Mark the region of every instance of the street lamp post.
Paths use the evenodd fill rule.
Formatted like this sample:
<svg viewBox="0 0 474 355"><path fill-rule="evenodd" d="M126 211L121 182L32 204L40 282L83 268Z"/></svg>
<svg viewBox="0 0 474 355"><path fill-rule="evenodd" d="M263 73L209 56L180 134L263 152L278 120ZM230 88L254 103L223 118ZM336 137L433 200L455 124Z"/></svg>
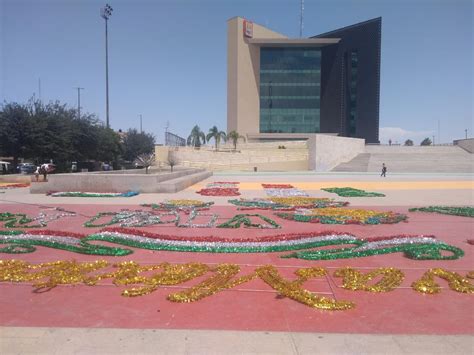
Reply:
<svg viewBox="0 0 474 355"><path fill-rule="evenodd" d="M111 6L108 4L106 4L105 7L101 8L100 16L105 19L105 38L106 68L106 127L109 128L109 98L108 75L108 20L111 15L113 10Z"/></svg>
<svg viewBox="0 0 474 355"><path fill-rule="evenodd" d="M272 94L272 81L270 81L269 84L269 100L270 98L269 106L270 110L268 111L270 112L269 119L269 130L271 134L272 132L272 111L273 107Z"/></svg>
<svg viewBox="0 0 474 355"><path fill-rule="evenodd" d="M76 90L77 88L78 94L78 110L77 108L78 114L78 119L82 118L81 117L80 110L80 90L84 90L84 88L79 87L75 87Z"/></svg>

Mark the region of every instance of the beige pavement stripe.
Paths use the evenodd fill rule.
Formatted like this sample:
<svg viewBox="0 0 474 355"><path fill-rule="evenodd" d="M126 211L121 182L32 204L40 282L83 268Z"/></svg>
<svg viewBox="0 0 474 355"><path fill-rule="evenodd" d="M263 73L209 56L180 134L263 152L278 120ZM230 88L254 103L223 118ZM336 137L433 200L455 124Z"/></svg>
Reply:
<svg viewBox="0 0 474 355"><path fill-rule="evenodd" d="M338 181L326 181L324 182L291 182L291 185L303 190L316 190L329 187L349 187L361 189L386 190L418 190L457 189L474 189L474 181L400 181L394 182L388 181L372 182L348 181L344 182ZM241 190L263 190L261 183L253 182L243 182L238 185ZM190 187L188 189L199 190L205 187L205 184L197 184ZM272 184L284 184L289 182L272 182Z"/></svg>

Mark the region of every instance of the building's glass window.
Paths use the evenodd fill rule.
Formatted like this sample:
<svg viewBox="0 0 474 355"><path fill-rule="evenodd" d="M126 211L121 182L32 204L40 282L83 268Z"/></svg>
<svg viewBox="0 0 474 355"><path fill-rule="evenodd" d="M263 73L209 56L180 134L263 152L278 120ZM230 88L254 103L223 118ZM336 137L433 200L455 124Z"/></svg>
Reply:
<svg viewBox="0 0 474 355"><path fill-rule="evenodd" d="M271 48L261 48L260 57L260 133L316 133L320 131L320 88L321 66L321 51L316 48L290 47L279 48L269 47Z"/></svg>
<svg viewBox="0 0 474 355"><path fill-rule="evenodd" d="M358 53L354 49L351 53L350 60L351 75L350 80L350 95L349 128L349 136L356 136L357 110L357 86L358 64Z"/></svg>

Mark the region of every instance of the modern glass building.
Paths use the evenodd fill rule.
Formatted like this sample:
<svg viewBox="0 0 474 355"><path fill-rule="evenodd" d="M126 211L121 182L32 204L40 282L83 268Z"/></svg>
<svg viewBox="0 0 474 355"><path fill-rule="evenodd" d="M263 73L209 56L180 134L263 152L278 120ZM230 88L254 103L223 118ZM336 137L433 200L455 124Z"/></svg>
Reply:
<svg viewBox="0 0 474 355"><path fill-rule="evenodd" d="M364 138L367 143L378 143L379 121L380 60L381 17L306 39L290 39L264 27L237 17L228 21L228 131L235 130L253 139L287 139L302 137L306 134L325 133L348 137Z"/></svg>

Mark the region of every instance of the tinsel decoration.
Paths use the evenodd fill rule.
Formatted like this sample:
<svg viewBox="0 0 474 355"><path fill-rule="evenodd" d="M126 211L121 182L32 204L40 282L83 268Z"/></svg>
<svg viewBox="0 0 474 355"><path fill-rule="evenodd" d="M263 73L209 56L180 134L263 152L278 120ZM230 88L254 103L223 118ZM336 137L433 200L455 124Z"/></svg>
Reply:
<svg viewBox="0 0 474 355"><path fill-rule="evenodd" d="M379 268L373 271L363 273L351 267L347 267L339 269L334 272L334 276L343 278L342 285L343 288L356 291L361 290L371 292L388 292L393 290L397 287L400 286L404 278L404 274L401 270L394 268ZM381 276L380 280L374 284L370 284L368 283L377 278Z"/></svg>
<svg viewBox="0 0 474 355"><path fill-rule="evenodd" d="M79 285L96 286L100 281L110 279L115 286L133 286L122 291L122 296L127 297L143 296L154 292L161 286L173 286L183 284L202 276L207 277L196 285L181 291L168 295L167 299L173 302L194 302L218 293L223 290L232 288L257 278L265 282L280 295L299 302L312 308L327 310L347 310L356 307L353 302L323 297L303 288L303 284L310 279L325 277L327 271L321 267L302 268L295 271L296 280L288 280L281 276L275 266L271 265L259 266L253 272L240 277L236 277L240 270L240 266L233 264L220 264L213 266L197 262L192 262L180 264L172 264L165 262L154 265L141 265L133 261L126 261L111 265L107 260L98 260L90 262L81 262L64 260L35 264L20 260L0 260L0 282L32 283L36 293L49 291L60 285ZM417 286L427 275L435 270L438 276L448 279L451 290L464 293L474 293L473 286L459 275L444 269L433 269L428 271L421 280L416 281L412 284ZM399 281L398 277L393 283L388 283L384 287L374 292L390 292ZM351 270L351 274L361 272L348 268L335 270L336 274L347 275L347 270ZM400 270L392 268L384 268L389 271L389 275L403 275ZM426 289L422 287L422 291L413 286L414 290L425 293ZM358 283L358 287L349 289L359 290L362 283ZM427 287L432 290L432 283Z"/></svg>
<svg viewBox="0 0 474 355"><path fill-rule="evenodd" d="M255 238L238 239L210 236L194 237L170 236L129 229L114 228L85 236L67 232L41 231L22 232L18 231L0 231L0 244L7 244L0 251L8 254L29 253L35 251L35 246L42 246L84 254L98 255L121 256L131 254L133 250L99 245L90 241L101 241L141 249L186 252L232 253L261 253L295 251L295 253L280 256L284 258L296 258L310 260L330 260L361 257L401 252L408 258L416 260L453 260L462 257L464 253L461 249L447 244L430 236L397 236L366 239L359 239L349 234L329 232L315 233L298 233L277 235ZM327 248L327 246L342 245L342 248ZM448 252L452 255L443 255L442 252ZM323 248L318 251L314 248Z"/></svg>
<svg viewBox="0 0 474 355"><path fill-rule="evenodd" d="M474 278L474 276L470 272L465 278L455 272L451 272L440 268L436 268L429 270L423 275L421 279L412 283L412 288L417 291L422 293L429 294L433 294L441 292L441 287L435 282L434 277L436 276L443 279L447 281L450 288L454 291L462 293L474 293L474 285L466 278Z"/></svg>
<svg viewBox="0 0 474 355"><path fill-rule="evenodd" d="M240 228L243 223L246 228L271 229L277 229L282 227L277 223L271 219L265 216L258 214L238 214L229 220L221 224L217 225L217 228ZM266 223L256 223L252 222L251 217L255 217L261 219Z"/></svg>
<svg viewBox="0 0 474 355"><path fill-rule="evenodd" d="M266 188L265 191L266 195L272 197L285 197L283 198L290 197L307 197L309 196L306 192L296 188Z"/></svg>
<svg viewBox="0 0 474 355"><path fill-rule="evenodd" d="M474 218L474 207L470 206L461 207L445 206L430 206L428 207L414 208L410 208L409 211L412 212L418 211L423 212L427 212L434 213L451 215L469 217Z"/></svg>
<svg viewBox="0 0 474 355"><path fill-rule="evenodd" d="M18 183L14 183L12 184L0 185L0 190L5 190L9 189L20 188L29 187L30 185L31 184Z"/></svg>
<svg viewBox="0 0 474 355"><path fill-rule="evenodd" d="M289 184L267 184L263 183L262 186L265 189L293 189L294 187L293 185Z"/></svg>
<svg viewBox="0 0 474 355"><path fill-rule="evenodd" d="M250 210L252 209L290 211L299 208L317 208L338 207L342 207L348 205L348 202L340 201L334 201L333 199L325 198L299 197L273 197L271 198L262 198L246 199L242 198L238 199L228 200L229 203L238 206L238 210Z"/></svg>
<svg viewBox="0 0 474 355"><path fill-rule="evenodd" d="M199 263L174 264L164 263L157 265L142 266L132 261L115 264L116 271L91 276L90 274L111 265L105 260L98 260L94 262L59 261L34 265L24 261L16 260L0 261L0 282L34 282L35 292L41 292L53 289L59 285L73 285L82 284L93 286L103 279L112 279L113 284L118 286L135 284L140 286L127 289L122 292L122 296L129 297L135 297L149 294L157 290L159 286L170 286L184 283L206 274L211 271L213 275L189 289L168 295L167 299L174 302L194 302L217 293L225 289L229 289L258 277L283 296L290 298L313 308L328 310L344 310L353 308L356 304L346 301L341 301L319 296L302 288L303 282L313 277L320 277L327 272L320 268L301 269L294 272L300 277L295 281L289 281L280 276L276 268L270 265L259 267L251 274L231 280L240 270L239 265L229 264L221 264L212 268L205 264ZM140 273L159 269L159 272L148 277L139 275Z"/></svg>
<svg viewBox="0 0 474 355"><path fill-rule="evenodd" d="M141 227L159 224L167 224L171 223L176 224L179 222L179 214L175 211L171 211L158 214L155 214L151 212L138 210L133 211L129 210L123 210L119 212L100 212L88 221L84 223L84 227L92 228L108 226L118 224L122 227ZM111 217L109 221L95 224L96 221L110 216Z"/></svg>
<svg viewBox="0 0 474 355"><path fill-rule="evenodd" d="M5 222L4 227L7 228L39 228L46 227L49 222L62 218L67 217L71 217L76 216L76 212L67 211L61 208L53 208L53 211L57 211L58 213L49 214L44 212L39 212L38 216L34 217L29 217L23 213L14 213L6 212L0 213L0 222Z"/></svg>
<svg viewBox="0 0 474 355"><path fill-rule="evenodd" d="M166 298L170 301L183 303L194 302L217 293L223 290L232 288L256 278L257 274L255 272L245 276L239 277L233 280L232 280L240 271L240 266L233 264L220 264L216 267L209 269L215 274L197 285L185 290L172 294L171 294Z"/></svg>
<svg viewBox="0 0 474 355"><path fill-rule="evenodd" d="M129 191L121 193L109 192L109 193L87 192L57 192L51 191L46 194L47 195L53 197L103 197L107 198L112 197L130 197L134 196L139 195L139 191Z"/></svg>
<svg viewBox="0 0 474 355"><path fill-rule="evenodd" d="M299 222L306 222L328 224L366 224L370 225L383 224L394 224L408 220L406 215L393 212L383 212L371 210L335 208L321 208L319 209L301 209L291 213L279 212L276 215L282 218Z"/></svg>
<svg viewBox="0 0 474 355"><path fill-rule="evenodd" d="M339 301L329 298L319 296L301 287L302 283L307 280L311 276L322 276L326 273L324 269L316 268L307 269L306 272L295 281L288 281L281 277L275 267L271 265L268 265L257 268L256 273L262 280L278 291L281 295L297 301L313 308L328 310L345 310L353 308L355 304L348 301ZM295 273L298 275L299 270Z"/></svg>
<svg viewBox="0 0 474 355"><path fill-rule="evenodd" d="M205 186L207 187L195 192L204 196L239 196L240 194L238 186L239 182L215 182L213 183L209 183Z"/></svg>
<svg viewBox="0 0 474 355"><path fill-rule="evenodd" d="M342 197L384 197L385 195L381 193L371 192L369 192L362 190L349 187L345 187L341 188L322 188L321 190L336 194Z"/></svg>
<svg viewBox="0 0 474 355"><path fill-rule="evenodd" d="M204 214L198 210L192 209L186 210L188 216L186 222L182 222L178 210L162 210L157 213L147 211L137 210L133 211L124 209L119 212L101 212L83 224L84 226L90 228L104 227L114 225L118 225L121 227L143 227L162 224L173 224L178 227L201 228L210 228L214 226L219 216L216 214ZM193 223L197 217L210 217L208 222L199 224ZM99 220L106 218L107 217L111 217L102 223L95 223Z"/></svg>
<svg viewBox="0 0 474 355"><path fill-rule="evenodd" d="M207 214L197 211L199 210L192 209L189 214L188 219L185 223L181 223L179 219L176 224L178 227L195 228L210 228L214 227L217 220L219 216L216 214ZM209 219L207 223L194 223L194 220L198 217L209 217Z"/></svg>
<svg viewBox="0 0 474 355"><path fill-rule="evenodd" d="M150 207L155 210L178 210L187 211L193 209L197 209L201 210L203 209L207 209L215 203L213 202L206 202L198 200L188 199L182 199L178 200L165 200L164 202L156 204L141 204L141 206Z"/></svg>

